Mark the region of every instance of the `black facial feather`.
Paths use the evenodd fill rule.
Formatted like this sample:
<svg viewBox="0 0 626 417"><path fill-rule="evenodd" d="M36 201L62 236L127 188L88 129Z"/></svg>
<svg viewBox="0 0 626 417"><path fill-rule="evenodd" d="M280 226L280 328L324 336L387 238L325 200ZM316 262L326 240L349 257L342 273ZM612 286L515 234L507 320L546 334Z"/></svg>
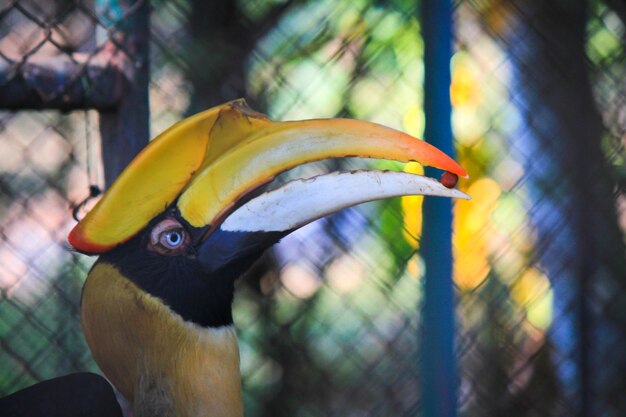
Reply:
<svg viewBox="0 0 626 417"><path fill-rule="evenodd" d="M150 231L155 223L153 222L128 242L102 255L97 262L105 262L116 266L122 274L148 293L160 299L185 320L190 321L202 326L217 327L232 324L231 306L233 298L235 277L229 277L222 274L206 274L194 254L195 250L192 245L187 253L171 256L163 255L148 249ZM165 217L160 215L157 221Z"/></svg>
<svg viewBox="0 0 626 417"><path fill-rule="evenodd" d="M171 207L155 219L131 240L102 255L98 261L108 263L118 268L122 274L148 293L158 298L184 319L202 326L217 327L232 324L232 305L235 280L250 268L265 250L290 232L235 232L225 231L219 228L202 242L208 228L194 228L181 217L175 207ZM173 254L161 253L152 246L151 234L163 222L172 222L171 218L176 220L189 236L187 249Z"/></svg>

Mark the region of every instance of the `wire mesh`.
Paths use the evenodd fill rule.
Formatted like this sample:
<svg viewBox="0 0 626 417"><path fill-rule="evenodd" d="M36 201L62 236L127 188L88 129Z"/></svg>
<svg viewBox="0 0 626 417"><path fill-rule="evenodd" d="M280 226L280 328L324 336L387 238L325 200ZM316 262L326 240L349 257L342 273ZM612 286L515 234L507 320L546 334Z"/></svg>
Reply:
<svg viewBox="0 0 626 417"><path fill-rule="evenodd" d="M453 61L452 99L455 104L453 123L463 159L474 173L468 191L473 197L472 206L457 204L457 281L460 291L460 361L462 373L461 411L469 415L622 415L626 407L615 392L623 389L624 380L613 372L623 372L624 364L617 353L624 342L624 322L610 313L610 305L624 298L624 212L620 202L623 197L624 123L619 121L624 85L618 81L624 70L624 16L622 7L612 2L590 2L586 11L582 2L565 5L558 2L497 2L461 1L457 9L457 53ZM609 360L615 368L602 370L600 363Z"/></svg>
<svg viewBox="0 0 626 417"><path fill-rule="evenodd" d="M578 213L569 197L573 168L566 157L556 171L545 171L557 154L576 156L578 143L551 140L556 127L545 128L551 97L576 88L575 73L561 57L548 54L545 62L528 61L536 50L560 50L541 10L527 7L528 2L462 0L455 3L455 53L452 63L452 120L459 158L472 177L461 185L474 200L455 204L455 282L458 293L457 347L460 415L621 415L619 372L623 372L624 313L623 232L626 228L624 184L625 90L626 67L624 11L616 1L592 2L582 34L563 17L564 35L580 36L583 64L577 69L588 73L597 112L604 165L590 164L588 172L618 185L591 200L587 214L593 219L607 253L594 255L595 267L578 276L580 230L570 230ZM415 415L420 413L418 340L424 269L419 252L421 198L413 197L368 204L311 224L285 239L239 282L233 311L240 336L246 415L351 416ZM210 2L179 0L152 2L150 13L150 117L152 137L186 115L241 96L276 120L340 116L367 119L422 136L425 121L422 108L423 52L417 1L293 1ZM86 196L89 183L104 183L99 160L100 135L97 111L29 111L0 112L0 241L0 393L5 394L47 378L79 370L96 370L82 336L78 316L79 291L92 259L66 251L63 242L72 222L68 206ZM133 59L120 34L135 2L123 2L120 16L105 7L115 2L71 1L39 2L33 0L2 2L0 10L0 88L41 79L28 72L57 61L60 82L37 85L30 109L68 97L77 101L58 110L114 107L117 93L102 87L101 70L116 66L121 54ZM364 167L363 160L351 159L308 164L279 178L278 182L338 169ZM369 166L420 172L420 166L374 161ZM616 368L584 378L580 375L607 361ZM611 324L598 333L579 320ZM601 392L602 378L614 382L607 393ZM536 74L548 71L555 75L547 80ZM588 283L588 275L603 284Z"/></svg>
<svg viewBox="0 0 626 417"><path fill-rule="evenodd" d="M36 382L79 369L96 369L87 350L77 318L81 286L90 263L65 250L63 242L71 222L68 216L69 201L79 197L79 190L88 184L85 173L86 137L91 137L89 120L94 118L86 112L64 115L54 111L1 112L0 169L0 317L0 341L2 353L0 357L0 392L5 394ZM85 17L85 9L62 4L35 2L3 2L0 8L0 86L4 93L6 87L25 81L34 81L37 74L30 72L40 64L60 55L67 59L63 64L80 62L71 58L74 51L83 61L85 48L91 48L89 38L94 29L93 21ZM51 84L33 85L38 101L54 101L65 94L64 89L50 88ZM58 85L75 74L63 74ZM64 67L56 67L60 74ZM3 108L7 105L3 97Z"/></svg>

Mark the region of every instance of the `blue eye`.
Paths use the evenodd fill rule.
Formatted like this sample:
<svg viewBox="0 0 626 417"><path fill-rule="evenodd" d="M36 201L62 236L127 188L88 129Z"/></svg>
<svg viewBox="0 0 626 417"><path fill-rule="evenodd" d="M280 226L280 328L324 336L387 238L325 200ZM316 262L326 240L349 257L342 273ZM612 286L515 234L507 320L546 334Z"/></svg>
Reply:
<svg viewBox="0 0 626 417"><path fill-rule="evenodd" d="M171 245L172 246L178 246L182 241L182 237L180 233L178 232L171 232L166 234L167 243Z"/></svg>
<svg viewBox="0 0 626 417"><path fill-rule="evenodd" d="M150 240L148 243L147 248L152 251L167 256L179 255L185 253L188 247L191 243L191 237L186 231L183 225L174 218L167 217L153 227L150 233Z"/></svg>
<svg viewBox="0 0 626 417"><path fill-rule="evenodd" d="M183 231L179 230L172 230L166 232L162 234L161 243L166 247L172 249L178 248L182 244L184 240Z"/></svg>

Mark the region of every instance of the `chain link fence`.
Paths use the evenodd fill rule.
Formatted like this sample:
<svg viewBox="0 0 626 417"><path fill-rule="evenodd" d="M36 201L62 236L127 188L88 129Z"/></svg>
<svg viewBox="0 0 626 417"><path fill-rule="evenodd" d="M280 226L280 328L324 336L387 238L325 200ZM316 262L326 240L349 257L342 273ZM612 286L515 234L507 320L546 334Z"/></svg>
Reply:
<svg viewBox="0 0 626 417"><path fill-rule="evenodd" d="M144 52L137 14L148 5L142 1L5 1L0 2L0 106L0 227L0 394L6 394L41 380L80 370L98 371L86 346L77 316L81 287L93 259L67 251L64 240L72 224L70 205L87 197L89 185L110 182L100 161L125 150L115 139L120 118L145 111L131 87L140 85L149 62L150 137L198 110L240 97L275 119L351 117L375 121L421 137L424 129L422 86L424 73L419 1L400 0L203 2L198 0L151 1L148 55ZM466 416L624 415L626 334L625 197L626 74L625 9L617 0L592 1L585 10L568 13L539 1L460 0L454 3L455 32L451 90L453 127L459 158L472 177L460 185L474 200L456 203L454 230L459 414ZM246 416L396 416L421 414L419 340L424 262L420 256L421 198L408 197L363 205L311 224L285 239L239 282L233 311L240 336ZM363 165L363 161L349 159L312 163L279 177L278 181ZM370 167L421 171L419 166L370 161ZM132 146L142 147L139 131Z"/></svg>

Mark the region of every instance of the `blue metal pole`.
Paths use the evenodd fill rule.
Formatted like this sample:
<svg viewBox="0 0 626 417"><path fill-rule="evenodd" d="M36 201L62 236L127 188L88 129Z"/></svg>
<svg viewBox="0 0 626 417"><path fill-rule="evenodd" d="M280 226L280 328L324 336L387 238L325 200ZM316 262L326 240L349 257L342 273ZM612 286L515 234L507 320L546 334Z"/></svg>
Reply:
<svg viewBox="0 0 626 417"><path fill-rule="evenodd" d="M455 417L457 413L457 379L454 346L454 300L452 280L452 204L449 199L435 198L424 199L424 223L421 246L426 269L424 289L425 299L423 307L421 341L422 398L424 417ZM425 136L428 141L450 155L454 154L451 126L451 107L449 91L451 81L450 68L450 60L452 52L452 6L450 0L424 0L421 20L425 49L424 107L426 123ZM431 177L438 174L429 169L425 172Z"/></svg>

